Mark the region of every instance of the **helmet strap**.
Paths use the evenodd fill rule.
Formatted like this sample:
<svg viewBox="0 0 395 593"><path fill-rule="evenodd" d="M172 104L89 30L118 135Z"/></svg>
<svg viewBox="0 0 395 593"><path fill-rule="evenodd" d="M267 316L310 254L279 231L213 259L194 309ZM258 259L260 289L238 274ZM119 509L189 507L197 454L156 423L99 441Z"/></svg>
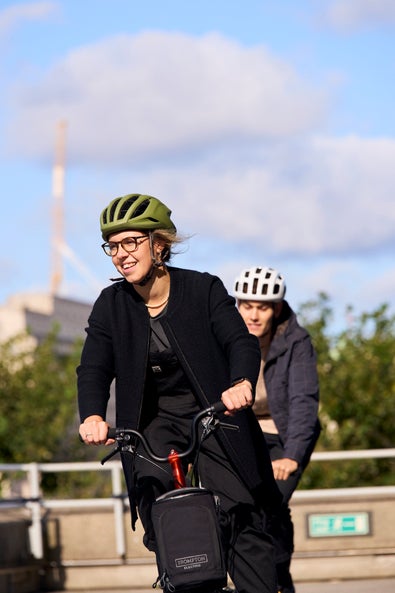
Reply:
<svg viewBox="0 0 395 593"><path fill-rule="evenodd" d="M150 250L152 262L153 267L156 268L163 267L164 263L162 257L162 252L160 255L160 259L155 258L154 249L153 238L153 234L151 231L149 234L149 238Z"/></svg>
<svg viewBox="0 0 395 593"><path fill-rule="evenodd" d="M155 269L159 268L164 266L164 261L163 263L162 259L157 260L154 254L153 237L153 236L152 232L149 232L149 239L150 251L152 263L151 267L148 273L142 281L138 283L140 287L141 286L145 286L147 283L152 277L154 273Z"/></svg>

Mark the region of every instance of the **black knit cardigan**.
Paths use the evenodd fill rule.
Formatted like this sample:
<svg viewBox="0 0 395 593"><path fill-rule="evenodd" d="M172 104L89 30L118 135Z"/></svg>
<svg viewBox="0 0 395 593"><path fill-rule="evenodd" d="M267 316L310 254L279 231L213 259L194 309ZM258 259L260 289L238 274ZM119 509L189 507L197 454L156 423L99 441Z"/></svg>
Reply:
<svg viewBox="0 0 395 593"><path fill-rule="evenodd" d="M234 298L229 296L221 280L211 274L169 267L171 290L166 314L162 319L162 324L184 371L188 377L193 391L201 409L219 400L223 391L236 379L247 376L255 387L260 365L260 351L257 338L249 333L235 306ZM123 427L138 429L145 391L150 329L149 316L144 303L131 284L124 280L104 289L95 303L88 321L87 334L78 370L78 398L81 421L91 415L97 414L105 418L111 383L115 377L116 407L116 424ZM249 409L226 418L226 422L237 425L239 430L218 430L218 437L239 475L258 502L266 507L278 504L278 491L273 477L270 460L262 433L253 411ZM130 490L133 482L130 475L125 475ZM124 463L125 474L129 465Z"/></svg>

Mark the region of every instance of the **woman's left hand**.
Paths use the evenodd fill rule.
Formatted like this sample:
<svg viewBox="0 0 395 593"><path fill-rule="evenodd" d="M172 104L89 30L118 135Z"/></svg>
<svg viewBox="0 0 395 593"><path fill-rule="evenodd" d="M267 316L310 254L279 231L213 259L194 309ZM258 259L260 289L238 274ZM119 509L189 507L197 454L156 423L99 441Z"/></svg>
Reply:
<svg viewBox="0 0 395 593"><path fill-rule="evenodd" d="M253 403L252 386L248 379L244 379L244 380L229 388L222 393L221 399L227 409L224 415L233 415L239 411L252 406Z"/></svg>

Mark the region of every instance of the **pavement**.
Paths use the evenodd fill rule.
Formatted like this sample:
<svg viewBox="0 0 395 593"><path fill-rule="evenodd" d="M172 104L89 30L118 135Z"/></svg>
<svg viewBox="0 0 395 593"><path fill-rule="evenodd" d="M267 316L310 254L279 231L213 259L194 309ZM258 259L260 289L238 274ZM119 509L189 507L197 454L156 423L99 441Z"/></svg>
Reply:
<svg viewBox="0 0 395 593"><path fill-rule="evenodd" d="M384 579L340 580L313 582L296 583L296 593L395 593L395 578L382 578ZM68 590L69 593L152 593L152 587L144 589L137 589L131 588L125 589L103 590L92 590L88 589L74 590ZM59 591L51 593L67 593L67 591ZM158 593L161 591L159 588Z"/></svg>
<svg viewBox="0 0 395 593"><path fill-rule="evenodd" d="M395 578L389 579L349 580L322 582L296 583L296 593L395 593Z"/></svg>

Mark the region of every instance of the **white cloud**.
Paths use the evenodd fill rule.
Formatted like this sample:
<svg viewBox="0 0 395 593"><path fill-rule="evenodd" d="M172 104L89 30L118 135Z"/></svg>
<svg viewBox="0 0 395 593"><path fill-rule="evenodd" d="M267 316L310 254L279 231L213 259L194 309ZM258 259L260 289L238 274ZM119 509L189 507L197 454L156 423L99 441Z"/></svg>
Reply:
<svg viewBox="0 0 395 593"><path fill-rule="evenodd" d="M124 176L124 187L147 188L172 205L180 228L219 236L228 241L236 234L240 243L246 242L255 248L260 247L270 254L278 253L299 256L330 254L338 256L343 253L354 254L387 248L395 245L395 203L393 199L395 150L395 141L388 139L363 139L356 137L333 138L317 137L296 143L284 142L274 150L254 146L249 159L238 159L237 150L227 152L226 166L220 167L214 157L182 167L157 167L150 171L131 172L129 178Z"/></svg>
<svg viewBox="0 0 395 593"><path fill-rule="evenodd" d="M69 157L84 163L101 161L106 163L127 164L177 155L186 155L224 144L276 139L301 133L318 125L326 108L326 97L322 91L310 87L294 70L263 47L246 48L217 34L209 34L196 39L183 34L148 32L134 36L119 36L72 52L32 86L22 81L9 100L16 112L8 132L8 149L33 159L48 156L52 148L55 123L60 117L69 120Z"/></svg>
<svg viewBox="0 0 395 593"><path fill-rule="evenodd" d="M330 0L325 7L321 6L318 10L322 20L337 29L344 30L354 30L363 27L368 27L384 25L395 24L395 3L391 0Z"/></svg>
<svg viewBox="0 0 395 593"><path fill-rule="evenodd" d="M11 31L23 21L32 20L42 20L55 13L58 9L58 3L51 1L43 1L41 2L31 2L12 4L0 10L0 35Z"/></svg>
<svg viewBox="0 0 395 593"><path fill-rule="evenodd" d="M98 188L83 197L91 217L93 199L109 199L123 193L142 191L156 195L174 208L176 225L182 230L216 236L223 241L249 245L252 250L263 249L268 257L275 254L303 257L331 254L337 256L383 249L395 244L395 206L393 202L395 143L393 139L331 138L318 134L319 126L325 122L328 97L307 85L293 70L262 47L247 48L213 33L200 38L153 32L132 37L121 36L73 52L33 86L21 85L17 95L14 120L9 130L8 142L14 139L13 150L34 160L52 159L56 123L61 118L68 118L67 161L99 172Z"/></svg>

